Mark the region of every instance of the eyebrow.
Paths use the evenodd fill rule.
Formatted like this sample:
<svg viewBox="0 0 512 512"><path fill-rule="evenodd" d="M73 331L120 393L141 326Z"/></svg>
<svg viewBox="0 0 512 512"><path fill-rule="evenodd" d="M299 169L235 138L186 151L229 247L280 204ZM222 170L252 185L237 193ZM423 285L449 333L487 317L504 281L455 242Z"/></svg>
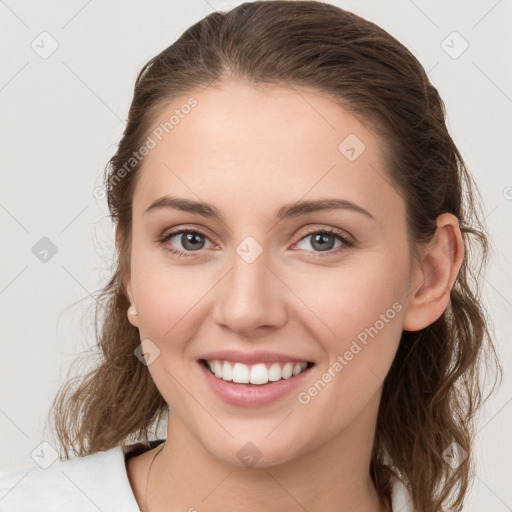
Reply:
<svg viewBox="0 0 512 512"><path fill-rule="evenodd" d="M374 216L362 207L351 201L343 199L330 198L316 200L302 201L286 204L277 211L275 216L277 220L282 220L297 217L316 212L334 210L347 210L362 214L374 220ZM213 218L224 222L223 216L216 207L208 203L177 197L171 195L167 195L159 198L152 202L150 206L145 210L145 213L157 210L169 208L179 210L209 218Z"/></svg>

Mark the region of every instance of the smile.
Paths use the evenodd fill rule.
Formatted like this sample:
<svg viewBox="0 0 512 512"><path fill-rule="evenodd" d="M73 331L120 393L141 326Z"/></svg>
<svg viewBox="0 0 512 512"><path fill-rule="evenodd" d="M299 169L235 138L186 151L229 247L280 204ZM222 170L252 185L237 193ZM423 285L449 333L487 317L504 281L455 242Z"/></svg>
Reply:
<svg viewBox="0 0 512 512"><path fill-rule="evenodd" d="M307 368L313 364L306 361L300 362L284 362L262 363L251 365L247 365L240 362L236 362L217 360L200 360L210 371L216 377L225 381L231 381L235 383L246 384L263 385L269 382L276 382L282 380L286 380L301 373Z"/></svg>

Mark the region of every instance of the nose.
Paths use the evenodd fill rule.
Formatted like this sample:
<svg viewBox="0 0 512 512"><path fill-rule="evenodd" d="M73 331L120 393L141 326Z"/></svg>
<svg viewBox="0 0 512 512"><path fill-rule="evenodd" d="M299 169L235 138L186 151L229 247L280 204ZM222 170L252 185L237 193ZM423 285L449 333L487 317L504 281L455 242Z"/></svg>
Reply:
<svg viewBox="0 0 512 512"><path fill-rule="evenodd" d="M216 287L217 291L213 313L213 317L216 323L225 329L229 329L241 336L248 338L257 337L279 328L286 322L287 312L286 302L291 293L283 282L283 278L279 276L279 271L273 268L267 257L265 251L253 261L247 260L235 253L232 260L233 264L227 274Z"/></svg>

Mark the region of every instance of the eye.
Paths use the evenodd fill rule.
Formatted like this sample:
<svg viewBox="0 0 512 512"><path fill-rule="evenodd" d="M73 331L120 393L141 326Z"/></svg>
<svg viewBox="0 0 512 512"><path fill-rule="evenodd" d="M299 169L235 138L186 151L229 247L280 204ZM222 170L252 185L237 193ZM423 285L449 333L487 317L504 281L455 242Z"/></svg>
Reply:
<svg viewBox="0 0 512 512"><path fill-rule="evenodd" d="M200 231L188 229L181 229L179 230L170 232L164 235L159 241L163 244L165 249L174 254L176 254L181 257L184 256L193 256L193 252L198 252L205 248L205 241L209 241L206 235Z"/></svg>
<svg viewBox="0 0 512 512"><path fill-rule="evenodd" d="M331 256L345 250L354 244L340 231L333 229L318 229L311 230L304 236L296 246L302 243L310 247L298 247L302 250L315 253L315 257ZM165 250L180 257L186 257L191 256L205 249L205 243L207 242L214 246L208 239L207 235L199 230L182 228L177 230L166 233L159 241L163 246ZM309 243L304 242L308 239L310 239ZM339 242L336 247L336 238Z"/></svg>
<svg viewBox="0 0 512 512"><path fill-rule="evenodd" d="M333 229L315 229L317 230L310 231L303 237L299 243L303 243L307 246L300 248L309 251L313 250L316 253L327 253L325 254L316 254L321 257L336 254L354 245L344 234L337 230ZM340 242L336 247L336 238ZM310 240L306 242L309 238Z"/></svg>

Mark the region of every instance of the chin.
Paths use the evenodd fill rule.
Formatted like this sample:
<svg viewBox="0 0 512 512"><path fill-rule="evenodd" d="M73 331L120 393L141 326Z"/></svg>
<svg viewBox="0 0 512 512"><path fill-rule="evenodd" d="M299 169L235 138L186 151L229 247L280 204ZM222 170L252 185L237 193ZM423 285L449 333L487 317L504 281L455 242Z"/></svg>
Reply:
<svg viewBox="0 0 512 512"><path fill-rule="evenodd" d="M292 449L289 444L271 442L263 436L251 441L247 440L247 435L244 440L236 439L229 439L223 446L220 452L219 445L213 446L209 450L212 455L219 460L230 466L260 469L272 467L287 463L300 455L299 451Z"/></svg>

